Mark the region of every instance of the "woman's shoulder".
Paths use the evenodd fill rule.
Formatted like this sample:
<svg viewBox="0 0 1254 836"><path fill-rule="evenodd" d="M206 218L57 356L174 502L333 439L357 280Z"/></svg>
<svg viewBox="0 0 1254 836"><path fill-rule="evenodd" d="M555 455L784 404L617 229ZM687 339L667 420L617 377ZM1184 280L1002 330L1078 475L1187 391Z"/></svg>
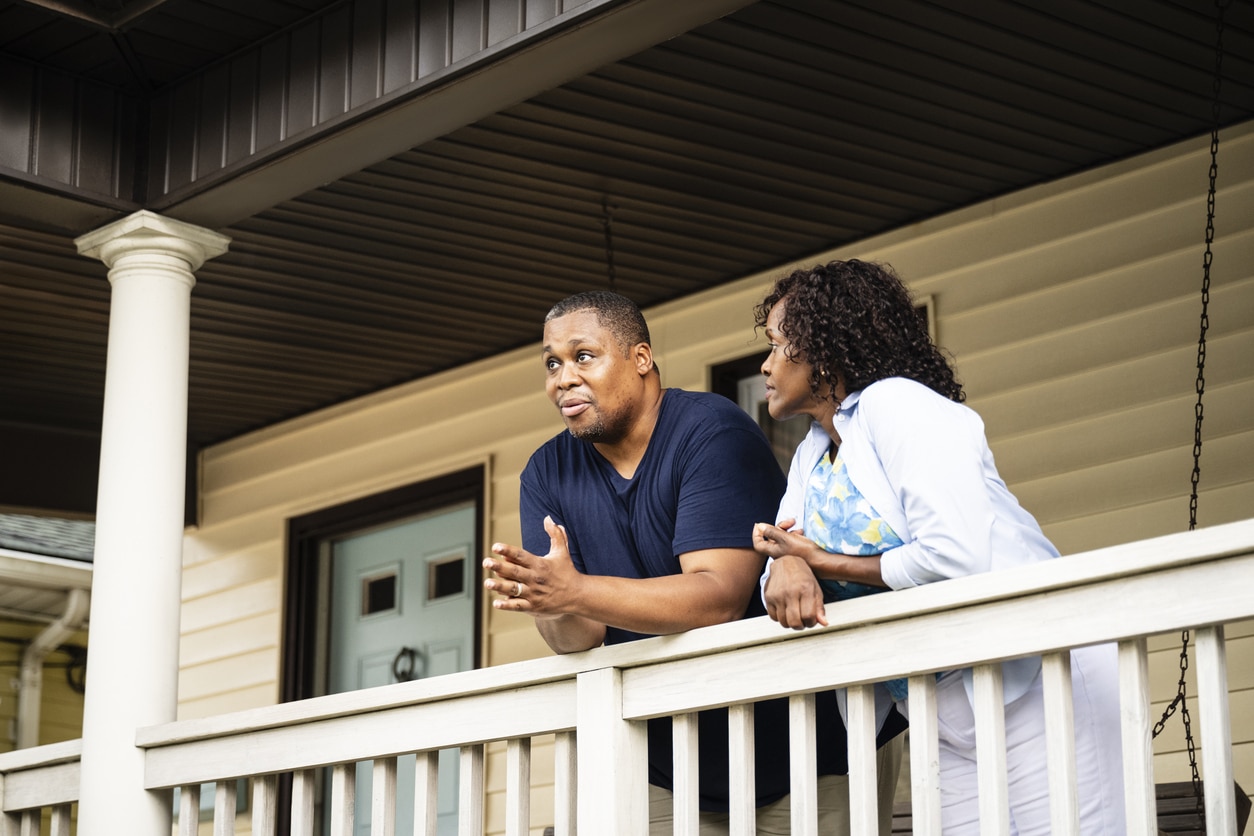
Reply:
<svg viewBox="0 0 1254 836"><path fill-rule="evenodd" d="M859 395L858 407L863 413L864 418L878 422L893 419L909 423L920 415L930 415L933 420L943 419L962 425L972 425L983 428L978 414L964 404L957 402L914 380L900 377L884 378L864 388Z"/></svg>
<svg viewBox="0 0 1254 836"><path fill-rule="evenodd" d="M890 377L875 382L863 389L860 395L860 403L872 405L910 403L934 403L939 402L954 403L929 387L917 381L902 377Z"/></svg>

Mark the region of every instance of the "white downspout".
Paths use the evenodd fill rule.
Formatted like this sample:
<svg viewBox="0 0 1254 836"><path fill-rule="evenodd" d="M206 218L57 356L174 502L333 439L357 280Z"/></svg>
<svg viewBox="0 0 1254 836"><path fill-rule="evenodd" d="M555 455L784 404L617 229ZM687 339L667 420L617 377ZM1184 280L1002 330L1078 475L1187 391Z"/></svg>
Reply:
<svg viewBox="0 0 1254 836"><path fill-rule="evenodd" d="M24 651L21 660L19 695L17 710L17 736L16 745L18 749L38 746L43 677L43 663L47 655L82 626L89 612L89 592L80 588L69 589L64 613L34 638Z"/></svg>

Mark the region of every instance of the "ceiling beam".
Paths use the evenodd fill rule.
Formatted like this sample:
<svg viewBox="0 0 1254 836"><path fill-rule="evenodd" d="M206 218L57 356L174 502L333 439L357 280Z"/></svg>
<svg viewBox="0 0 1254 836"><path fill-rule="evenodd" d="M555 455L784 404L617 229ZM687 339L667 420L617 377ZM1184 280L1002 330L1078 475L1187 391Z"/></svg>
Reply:
<svg viewBox="0 0 1254 836"><path fill-rule="evenodd" d="M121 9L114 12L103 13L87 2L80 0L19 0L27 4L39 7L61 15L79 20L110 32L117 32L125 25L168 1L166 0L142 0L123 5Z"/></svg>

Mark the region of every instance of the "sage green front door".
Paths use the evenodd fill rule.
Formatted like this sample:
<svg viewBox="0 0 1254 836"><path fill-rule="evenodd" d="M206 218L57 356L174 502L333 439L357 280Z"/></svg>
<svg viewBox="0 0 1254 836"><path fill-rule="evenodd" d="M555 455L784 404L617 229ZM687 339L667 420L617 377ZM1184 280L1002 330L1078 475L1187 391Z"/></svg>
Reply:
<svg viewBox="0 0 1254 836"><path fill-rule="evenodd" d="M330 605L328 637L328 692L337 693L472 669L474 663L475 579L476 508L474 502L465 502L330 541ZM440 753L439 796L439 836L456 835L458 760L455 749ZM409 755L398 762L396 823L398 836L407 836L413 832L414 757ZM371 770L364 764L357 769L357 834L369 835Z"/></svg>

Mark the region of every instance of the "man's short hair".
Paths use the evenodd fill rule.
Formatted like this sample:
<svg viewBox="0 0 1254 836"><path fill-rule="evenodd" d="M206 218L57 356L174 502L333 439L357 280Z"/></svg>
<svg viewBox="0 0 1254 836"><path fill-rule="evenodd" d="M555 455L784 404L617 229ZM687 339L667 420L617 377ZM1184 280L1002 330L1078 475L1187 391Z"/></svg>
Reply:
<svg viewBox="0 0 1254 836"><path fill-rule="evenodd" d="M640 343L651 343L648 326L639 308L632 300L616 292L598 290L578 293L561 300L551 308L544 320L546 324L554 319L579 311L590 310L594 312L600 325L610 331L625 351Z"/></svg>

